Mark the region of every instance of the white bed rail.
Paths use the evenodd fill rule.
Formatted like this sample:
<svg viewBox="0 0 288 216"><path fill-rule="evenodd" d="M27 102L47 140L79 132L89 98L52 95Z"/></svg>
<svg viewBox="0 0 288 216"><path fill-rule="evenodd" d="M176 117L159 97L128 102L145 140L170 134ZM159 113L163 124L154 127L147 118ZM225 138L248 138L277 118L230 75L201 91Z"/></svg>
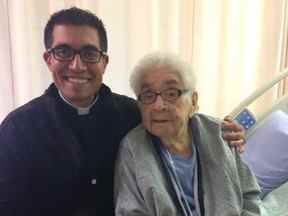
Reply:
<svg viewBox="0 0 288 216"><path fill-rule="evenodd" d="M229 115L233 118L234 118L248 106L256 99L262 95L269 89L279 82L280 81L288 76L288 68L286 68L286 69L273 79L264 84L263 86L257 89L248 97L237 106Z"/></svg>

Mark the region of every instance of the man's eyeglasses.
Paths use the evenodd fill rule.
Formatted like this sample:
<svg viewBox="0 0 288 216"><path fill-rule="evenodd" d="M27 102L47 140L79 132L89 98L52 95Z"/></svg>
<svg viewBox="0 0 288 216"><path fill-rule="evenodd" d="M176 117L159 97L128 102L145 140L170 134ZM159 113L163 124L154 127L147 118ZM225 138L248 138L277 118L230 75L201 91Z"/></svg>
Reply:
<svg viewBox="0 0 288 216"><path fill-rule="evenodd" d="M138 100L142 103L147 105L150 104L154 103L156 100L158 95L160 95L163 100L170 102L175 102L180 96L189 91L190 90L183 90L175 88L167 88L169 89L165 89L160 92L146 91L138 95Z"/></svg>
<svg viewBox="0 0 288 216"><path fill-rule="evenodd" d="M103 55L104 56L105 56L105 52L102 51L93 46L86 46L79 50L74 49L69 46L65 45L60 45L53 48L48 49L48 53L52 53L53 56L56 60L65 62L68 61L72 61L75 57L76 54L79 54L82 61L86 63L98 63Z"/></svg>

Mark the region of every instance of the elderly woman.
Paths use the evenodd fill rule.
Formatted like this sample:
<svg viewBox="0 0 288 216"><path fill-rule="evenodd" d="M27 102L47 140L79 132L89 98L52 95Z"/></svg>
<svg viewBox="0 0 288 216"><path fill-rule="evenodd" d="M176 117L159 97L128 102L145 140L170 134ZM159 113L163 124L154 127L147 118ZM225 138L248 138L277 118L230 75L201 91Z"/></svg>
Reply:
<svg viewBox="0 0 288 216"><path fill-rule="evenodd" d="M116 215L130 216L134 215L157 216L174 216L178 215L201 216L260 215L259 205L259 189L254 177L248 168L241 160L240 155L221 138L221 126L218 120L202 114L196 114L198 96L195 90L195 80L189 65L177 57L168 54L154 53L143 58L134 70L131 76L131 86L137 96L143 123L134 129L123 139L116 164L115 181L115 195Z"/></svg>

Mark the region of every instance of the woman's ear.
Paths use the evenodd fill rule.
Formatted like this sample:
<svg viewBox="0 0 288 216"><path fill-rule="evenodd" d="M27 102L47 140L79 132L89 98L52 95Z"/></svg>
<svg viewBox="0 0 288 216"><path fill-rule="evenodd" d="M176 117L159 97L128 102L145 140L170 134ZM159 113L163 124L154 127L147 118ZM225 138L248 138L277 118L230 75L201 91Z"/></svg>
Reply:
<svg viewBox="0 0 288 216"><path fill-rule="evenodd" d="M191 94L192 99L191 97L192 103L192 111L193 113L198 111L199 107L198 104L198 95L197 91L193 91L192 96Z"/></svg>
<svg viewBox="0 0 288 216"><path fill-rule="evenodd" d="M191 119L192 117L193 116L195 112L197 112L199 107L198 106L198 93L195 91L193 91L191 95L191 104L189 116Z"/></svg>

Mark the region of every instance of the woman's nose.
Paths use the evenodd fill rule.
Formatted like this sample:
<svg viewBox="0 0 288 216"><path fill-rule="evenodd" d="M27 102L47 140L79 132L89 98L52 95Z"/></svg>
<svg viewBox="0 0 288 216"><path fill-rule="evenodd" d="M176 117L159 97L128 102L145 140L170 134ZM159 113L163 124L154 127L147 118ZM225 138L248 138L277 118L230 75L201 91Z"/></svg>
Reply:
<svg viewBox="0 0 288 216"><path fill-rule="evenodd" d="M166 108L167 104L165 102L162 98L161 95L157 95L155 101L152 105L154 109L158 110L162 110L162 109Z"/></svg>

